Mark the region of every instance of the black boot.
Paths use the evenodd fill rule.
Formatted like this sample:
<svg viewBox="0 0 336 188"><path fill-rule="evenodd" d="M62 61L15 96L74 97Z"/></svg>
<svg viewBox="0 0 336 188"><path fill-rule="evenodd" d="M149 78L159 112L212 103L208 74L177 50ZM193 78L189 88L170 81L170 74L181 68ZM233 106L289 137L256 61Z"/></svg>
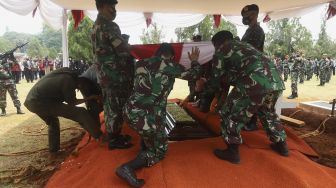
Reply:
<svg viewBox="0 0 336 188"><path fill-rule="evenodd" d="M254 131L258 129L257 124L257 116L255 113L251 118L249 122L246 126L243 127L243 130L248 131Z"/></svg>
<svg viewBox="0 0 336 188"><path fill-rule="evenodd" d="M215 156L219 158L219 159L226 160L234 164L239 164L240 162L239 145L237 144L228 144L228 148L225 150L215 149L214 152Z"/></svg>
<svg viewBox="0 0 336 188"><path fill-rule="evenodd" d="M6 112L5 108L1 108L2 112L1 112L0 116L5 116L6 114Z"/></svg>
<svg viewBox="0 0 336 188"><path fill-rule="evenodd" d="M292 95L286 98L290 99L293 99L298 97L298 94L293 92L292 91Z"/></svg>
<svg viewBox="0 0 336 188"><path fill-rule="evenodd" d="M17 114L24 114L24 113L19 106L18 108L17 106Z"/></svg>
<svg viewBox="0 0 336 188"><path fill-rule="evenodd" d="M117 168L116 173L117 176L126 181L127 181L127 183L133 187L141 187L143 186L145 182L143 179L139 179L136 177L135 170L142 168L147 166L147 162L144 153L140 153L135 159L124 164Z"/></svg>
<svg viewBox="0 0 336 188"><path fill-rule="evenodd" d="M286 158L289 154L288 147L286 141L280 141L282 142L273 143L270 145L272 149L278 153L283 156L286 156Z"/></svg>
<svg viewBox="0 0 336 188"><path fill-rule="evenodd" d="M127 135L115 135L109 134L109 142L108 147L110 150L117 149L127 149L133 146L133 145L131 142L130 144L131 136Z"/></svg>

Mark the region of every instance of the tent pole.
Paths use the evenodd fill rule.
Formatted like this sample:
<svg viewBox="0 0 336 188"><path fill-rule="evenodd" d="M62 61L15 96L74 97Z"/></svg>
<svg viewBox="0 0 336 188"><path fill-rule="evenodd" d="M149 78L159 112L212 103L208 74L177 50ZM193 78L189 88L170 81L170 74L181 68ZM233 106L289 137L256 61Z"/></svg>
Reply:
<svg viewBox="0 0 336 188"><path fill-rule="evenodd" d="M67 14L67 10L65 9L63 9L62 22L63 23L62 30L62 46L63 62L63 67L69 67L69 61L68 48L68 44L67 27L67 23L68 19Z"/></svg>

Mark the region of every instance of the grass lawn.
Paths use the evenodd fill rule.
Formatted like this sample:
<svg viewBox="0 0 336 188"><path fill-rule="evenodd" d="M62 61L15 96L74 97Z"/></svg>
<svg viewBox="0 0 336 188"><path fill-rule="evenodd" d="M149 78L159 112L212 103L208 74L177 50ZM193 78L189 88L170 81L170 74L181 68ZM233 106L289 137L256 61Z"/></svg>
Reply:
<svg viewBox="0 0 336 188"><path fill-rule="evenodd" d="M32 154L28 154L16 156L6 156L22 151L33 151L47 148L47 129L41 119L34 114L30 112L22 105L22 108L25 113L24 115L17 115L16 110L8 94L7 95L7 116L0 118L0 187L41 187L66 156L70 153L74 146L81 137L84 131L77 129L80 126L75 122L61 118L61 129L68 129L62 132L61 141L69 146L62 146L67 150L61 156L55 159L50 157L47 151L36 152ZM336 79L333 75L331 82L323 87L317 86L319 82L314 78L310 81L303 84L299 84L299 98L292 100L297 102L301 101L322 100L330 100L336 97ZM183 98L188 94L189 90L187 82L177 78L173 90L168 98ZM24 79L17 86L21 103L23 103L26 95L34 83L27 83ZM290 81L286 81L286 89L283 94L284 98L290 95ZM22 132L29 132L37 135L26 135ZM35 180L30 177L34 173L39 176L34 175Z"/></svg>

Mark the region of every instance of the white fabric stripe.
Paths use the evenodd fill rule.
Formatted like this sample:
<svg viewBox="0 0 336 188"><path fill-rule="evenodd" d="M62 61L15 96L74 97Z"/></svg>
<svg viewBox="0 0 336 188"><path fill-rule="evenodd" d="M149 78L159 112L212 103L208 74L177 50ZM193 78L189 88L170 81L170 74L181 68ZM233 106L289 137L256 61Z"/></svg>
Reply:
<svg viewBox="0 0 336 188"><path fill-rule="evenodd" d="M200 50L199 64L204 64L208 62L212 59L215 50L211 42L209 41L203 41L205 42L200 42L184 43L183 45L182 52L180 60L180 63L188 69L190 68L190 63L191 63L188 56L188 52L191 52L192 48L193 47L197 46Z"/></svg>

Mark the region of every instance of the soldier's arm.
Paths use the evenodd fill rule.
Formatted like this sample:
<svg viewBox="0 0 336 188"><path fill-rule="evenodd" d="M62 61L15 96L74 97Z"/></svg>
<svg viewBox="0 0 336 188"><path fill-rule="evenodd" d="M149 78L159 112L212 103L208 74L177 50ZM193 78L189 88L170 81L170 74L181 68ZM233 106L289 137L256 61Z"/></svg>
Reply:
<svg viewBox="0 0 336 188"><path fill-rule="evenodd" d="M110 45L116 50L116 52L120 53L122 55L127 55L130 53L129 49L129 45L125 42L121 35L121 32L119 27L116 23L112 22L111 24L107 25L105 29L105 33L108 34L108 37Z"/></svg>

